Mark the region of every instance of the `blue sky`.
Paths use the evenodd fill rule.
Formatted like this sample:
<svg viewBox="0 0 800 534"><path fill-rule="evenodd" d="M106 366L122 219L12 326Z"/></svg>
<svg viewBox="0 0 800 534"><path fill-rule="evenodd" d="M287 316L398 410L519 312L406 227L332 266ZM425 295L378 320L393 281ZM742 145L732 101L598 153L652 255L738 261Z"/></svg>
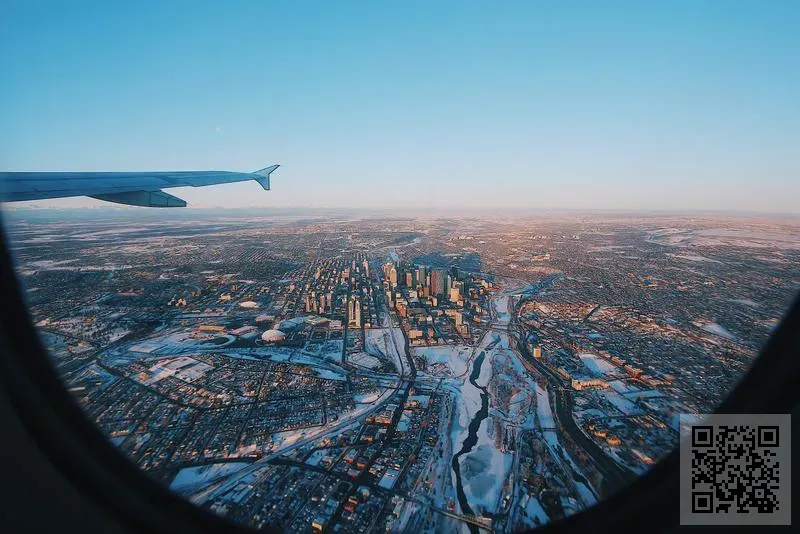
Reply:
<svg viewBox="0 0 800 534"><path fill-rule="evenodd" d="M176 191L193 206L551 207L556 208L726 209L789 212L800 210L800 1L542 2L534 1L384 2L180 2L48 2L31 0L4 3L0 13L0 107L0 161L5 170L122 170L217 169L249 171L280 162L271 193L249 183ZM44 203L61 206L92 206L96 201L75 199Z"/></svg>

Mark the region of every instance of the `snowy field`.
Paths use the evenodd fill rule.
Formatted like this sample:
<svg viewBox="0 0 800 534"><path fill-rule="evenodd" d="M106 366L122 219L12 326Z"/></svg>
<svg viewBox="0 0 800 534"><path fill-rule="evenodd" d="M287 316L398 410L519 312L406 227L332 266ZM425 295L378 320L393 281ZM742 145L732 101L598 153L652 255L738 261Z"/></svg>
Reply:
<svg viewBox="0 0 800 534"><path fill-rule="evenodd" d="M605 390L600 392L605 399L613 405L625 415L638 415L642 413L642 410L637 407L632 401L613 390Z"/></svg>
<svg viewBox="0 0 800 534"><path fill-rule="evenodd" d="M269 360L275 362L284 362L288 361L296 349L277 347L258 347L250 349L229 349L224 352L224 356L235 358L253 360Z"/></svg>
<svg viewBox="0 0 800 534"><path fill-rule="evenodd" d="M165 355L181 354L185 352L201 350L205 349L210 350L214 350L225 347L231 344L236 340L235 336L220 333L206 334L197 334L193 331L187 331L172 333L167 335L154 337L140 342L130 347L129 351L148 354Z"/></svg>
<svg viewBox="0 0 800 534"><path fill-rule="evenodd" d="M331 362L323 362L318 358L299 353L295 353L290 359L290 363L300 365L306 365L310 367L322 378L333 380L345 380L347 372L339 366Z"/></svg>
<svg viewBox="0 0 800 534"><path fill-rule="evenodd" d="M415 347L412 349L414 355L426 361L428 366L427 373L433 375L441 375L459 377L466 373L468 361L471 353L472 348L461 345L439 345L441 346L421 347Z"/></svg>
<svg viewBox="0 0 800 534"><path fill-rule="evenodd" d="M640 389L622 380L615 380L608 383L613 390L623 394L635 393L640 391Z"/></svg>
<svg viewBox="0 0 800 534"><path fill-rule="evenodd" d="M702 262L723 263L718 260L699 255L681 254L669 254L669 253L665 255L678 259L695 262Z"/></svg>
<svg viewBox="0 0 800 534"><path fill-rule="evenodd" d="M365 352L359 352L354 354L348 355L347 362L351 364L355 365L369 369L373 369L380 366L381 362L377 357L372 356Z"/></svg>
<svg viewBox="0 0 800 534"><path fill-rule="evenodd" d="M701 328L705 331L732 341L736 337L729 331L717 323L713 322L704 324Z"/></svg>
<svg viewBox="0 0 800 534"><path fill-rule="evenodd" d="M723 247L728 246L754 248L781 248L795 249L800 248L800 237L796 232L753 226L749 228L711 228L699 230L668 228L649 232L648 241L656 243L681 247Z"/></svg>
<svg viewBox="0 0 800 534"><path fill-rule="evenodd" d="M171 376L189 383L202 377L209 370L213 368L212 366L189 357L179 357L177 358L161 359L148 370L150 377L143 382L150 385Z"/></svg>
<svg viewBox="0 0 800 534"><path fill-rule="evenodd" d="M311 342L306 344L302 352L309 355L318 357L318 358L339 363L341 363L341 359L343 350L343 340L329 340L321 343Z"/></svg>
<svg viewBox="0 0 800 534"><path fill-rule="evenodd" d="M405 341L401 328L393 328L370 329L364 331L365 335L365 340L364 349L366 353L376 358L387 361L392 362L399 374L403 368L400 351L404 351Z"/></svg>
<svg viewBox="0 0 800 534"><path fill-rule="evenodd" d="M606 360L596 355L585 353L583 354L578 354L582 362L594 377L611 377L619 374L619 368Z"/></svg>
<svg viewBox="0 0 800 534"><path fill-rule="evenodd" d="M172 490L182 494L188 494L197 491L210 484L226 476L239 471L250 464L246 462L227 462L195 467L189 467L181 469L168 487Z"/></svg>
<svg viewBox="0 0 800 534"><path fill-rule="evenodd" d="M347 377L343 375L331 370L327 369L318 368L314 368L314 370L320 378L328 380L345 381Z"/></svg>
<svg viewBox="0 0 800 534"><path fill-rule="evenodd" d="M503 369L503 373L495 375L495 381L500 380L510 382L522 387L509 401L507 416L509 420L521 425L526 428L534 428L534 414L529 414L528 410L530 406L531 397L536 397L536 383L531 377L517 356L510 350L501 349L494 352L492 359L492 363L495 368Z"/></svg>

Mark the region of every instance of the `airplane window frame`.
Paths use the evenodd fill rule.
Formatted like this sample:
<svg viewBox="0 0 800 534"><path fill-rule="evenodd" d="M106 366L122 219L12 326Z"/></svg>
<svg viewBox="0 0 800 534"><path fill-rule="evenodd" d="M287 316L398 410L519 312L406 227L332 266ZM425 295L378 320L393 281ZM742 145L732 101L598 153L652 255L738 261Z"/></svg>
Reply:
<svg viewBox="0 0 800 534"><path fill-rule="evenodd" d="M145 474L104 436L72 399L51 364L28 313L22 288L14 269L0 212L0 283L4 302L0 309L0 380L16 415L42 451L77 490L110 512L126 526L151 532L249 533L255 530L196 506ZM533 530L538 533L580 532L588 528L595 532L618 531L621 525L631 530L663 530L678 526L679 512L679 460L677 447L650 470L624 489L571 516L550 522ZM747 373L717 409L716 413L792 413L800 399L800 295L796 295L792 304ZM261 532L278 532L263 528Z"/></svg>

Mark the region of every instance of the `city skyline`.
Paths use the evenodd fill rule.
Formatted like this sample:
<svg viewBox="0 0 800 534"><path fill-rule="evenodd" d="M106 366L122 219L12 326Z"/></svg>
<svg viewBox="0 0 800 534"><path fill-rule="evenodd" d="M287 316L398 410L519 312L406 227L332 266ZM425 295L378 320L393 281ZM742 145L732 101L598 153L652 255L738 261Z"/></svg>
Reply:
<svg viewBox="0 0 800 534"><path fill-rule="evenodd" d="M800 76L793 67L800 47L794 28L800 12L795 2L771 2L768 9L748 3L682 2L661 6L508 3L499 7L445 3L417 8L350 3L335 6L251 5L241 10L159 5L70 7L48 2L8 7L0 44L13 52L0 58L8 82L0 89L6 118L0 128L4 170L254 170L266 159L283 165L270 193L262 193L254 183L175 192L192 207L358 207L479 208L714 210L798 213L800 184L796 151L800 137ZM64 207L95 206L88 198L37 203Z"/></svg>

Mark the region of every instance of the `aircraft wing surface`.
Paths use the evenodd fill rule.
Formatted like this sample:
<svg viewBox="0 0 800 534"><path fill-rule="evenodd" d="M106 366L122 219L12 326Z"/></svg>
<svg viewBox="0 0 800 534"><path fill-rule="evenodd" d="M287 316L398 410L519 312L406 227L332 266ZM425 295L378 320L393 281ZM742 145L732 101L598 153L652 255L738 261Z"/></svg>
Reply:
<svg viewBox="0 0 800 534"><path fill-rule="evenodd" d="M251 173L224 171L168 171L146 172L0 172L0 202L8 202L80 196L87 196L101 200L129 205L153 207L185 207L187 202L161 190L166 188L192 186L196 187L252 180L256 181L266 190L270 190L270 174L280 165L274 165Z"/></svg>

